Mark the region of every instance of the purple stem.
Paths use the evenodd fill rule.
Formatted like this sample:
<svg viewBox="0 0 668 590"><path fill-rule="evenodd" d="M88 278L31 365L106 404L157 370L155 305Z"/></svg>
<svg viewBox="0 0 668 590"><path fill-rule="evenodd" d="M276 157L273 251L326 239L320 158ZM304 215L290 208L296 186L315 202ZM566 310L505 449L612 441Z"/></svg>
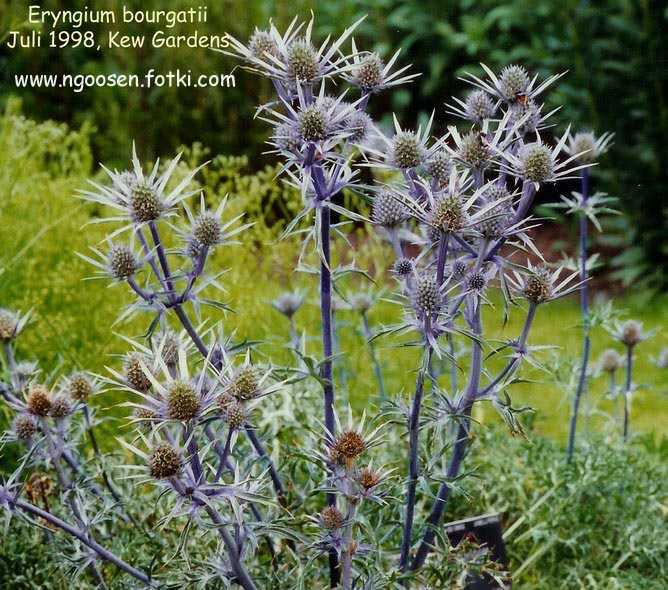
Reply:
<svg viewBox="0 0 668 590"><path fill-rule="evenodd" d="M581 213L579 226L580 234L580 255L581 259L580 278L582 285L580 292L580 302L583 325L583 350L578 385L573 402L570 422L567 452L567 461L571 462L574 452L576 431L580 404L582 395L587 385L586 380L588 363L590 352L589 318L588 301L588 272L586 267L587 253L587 217ZM581 180L582 202L584 207L588 198L588 168L582 170Z"/></svg>
<svg viewBox="0 0 668 590"><path fill-rule="evenodd" d="M73 526L53 515L23 500L18 499L14 504L15 507L25 512L42 519L59 528L77 539L84 545L91 549L103 559L113 564L148 587L154 587L153 581L147 575L128 564L124 561L79 530Z"/></svg>
<svg viewBox="0 0 668 590"><path fill-rule="evenodd" d="M463 416L458 428L456 440L446 473L446 480L451 481L458 476L468 445L470 426L470 417L475 398L475 394L478 390L482 371L482 346L474 340L471 346L471 362L469 380L463 400L464 404ZM427 527L421 543L410 567L411 570L420 569L432 547L435 538L436 528L440 522L447 503L452 493L452 488L446 481L441 484L435 501L427 521ZM472 327L473 332L479 337L482 333L480 302L476 302L475 316Z"/></svg>
<svg viewBox="0 0 668 590"><path fill-rule="evenodd" d="M626 356L626 377L624 397L624 411L623 434L623 439L625 443L628 438L630 411L629 405L632 386L633 352L633 345L627 345Z"/></svg>
<svg viewBox="0 0 668 590"><path fill-rule="evenodd" d="M403 573L408 569L408 561L412 540L412 531L414 519L416 490L419 474L419 422L424 386L424 381L432 356L432 346L426 345L422 364L418 374L409 421L409 452L408 481L406 497L406 507L400 559L400 568Z"/></svg>

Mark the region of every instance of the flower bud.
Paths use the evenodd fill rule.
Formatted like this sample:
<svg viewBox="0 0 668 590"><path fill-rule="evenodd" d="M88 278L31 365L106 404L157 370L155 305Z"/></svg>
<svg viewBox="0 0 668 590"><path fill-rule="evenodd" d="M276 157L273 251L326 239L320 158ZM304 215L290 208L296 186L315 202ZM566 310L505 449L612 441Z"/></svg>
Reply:
<svg viewBox="0 0 668 590"><path fill-rule="evenodd" d="M372 220L377 225L385 227L393 227L405 221L409 216L408 210L404 204L387 191L380 191L375 198L372 209Z"/></svg>
<svg viewBox="0 0 668 590"><path fill-rule="evenodd" d="M255 368L251 365L246 365L238 371L230 385L229 392L235 399L242 401L247 401L255 398L261 393L259 376Z"/></svg>
<svg viewBox="0 0 668 590"><path fill-rule="evenodd" d="M296 125L298 133L304 141L321 141L327 139L330 133L330 117L326 110L319 105L314 104L306 107L298 113Z"/></svg>
<svg viewBox="0 0 668 590"><path fill-rule="evenodd" d="M527 180L534 182L543 182L552 178L554 169L554 158L549 148L541 143L537 142L523 146L520 153L520 161L522 162L521 175Z"/></svg>
<svg viewBox="0 0 668 590"><path fill-rule="evenodd" d="M139 268L139 263L134 254L128 247L121 245L113 245L110 249L107 256L107 262L110 273L115 278L121 280L127 279L135 274Z"/></svg>
<svg viewBox="0 0 668 590"><path fill-rule="evenodd" d="M598 363L600 370L610 373L613 373L621 367L623 363L623 359L617 351L613 349L608 349L603 352L599 358Z"/></svg>
<svg viewBox="0 0 668 590"><path fill-rule="evenodd" d="M335 506L326 506L320 514L319 521L320 524L324 529L332 531L341 528L345 522L345 518L342 512Z"/></svg>
<svg viewBox="0 0 668 590"><path fill-rule="evenodd" d="M182 381L174 381L170 386L167 393L167 415L170 419L182 421L187 421L194 418L200 408L200 403L196 392L190 384Z"/></svg>
<svg viewBox="0 0 668 590"><path fill-rule="evenodd" d="M619 331L619 335L618 337L620 341L628 346L634 346L643 340L642 324L634 320L628 320L623 323Z"/></svg>
<svg viewBox="0 0 668 590"><path fill-rule="evenodd" d="M26 404L28 411L34 415L44 417L48 415L51 409L51 401L48 389L43 385L36 385L29 392Z"/></svg>
<svg viewBox="0 0 668 590"><path fill-rule="evenodd" d="M463 163L472 168L481 168L488 164L492 156L492 152L485 141L483 136L480 132L472 131L461 137L461 142L457 154Z"/></svg>
<svg viewBox="0 0 668 590"><path fill-rule="evenodd" d="M94 387L90 379L82 371L71 376L68 385L68 392L71 397L78 401L85 401L94 391Z"/></svg>
<svg viewBox="0 0 668 590"><path fill-rule="evenodd" d="M510 65L503 68L499 77L500 89L503 95L508 99L515 97L518 94L526 92L530 83L530 78L525 68L517 65Z"/></svg>
<svg viewBox="0 0 668 590"><path fill-rule="evenodd" d="M424 150L416 134L410 131L402 131L395 135L392 142L392 157L394 165L398 168L406 170L420 166L423 163L425 156Z"/></svg>
<svg viewBox="0 0 668 590"><path fill-rule="evenodd" d="M181 456L173 446L166 442L159 442L151 449L148 461L149 471L150 475L157 479L166 479L179 476L183 467L183 460Z"/></svg>
<svg viewBox="0 0 668 590"><path fill-rule="evenodd" d="M269 55L277 57L280 53L280 51L273 37L268 31L264 30L256 29L250 38L248 44L248 50L253 57L261 59L268 62L273 63L271 59L268 57Z"/></svg>
<svg viewBox="0 0 668 590"><path fill-rule="evenodd" d="M368 92L373 91L384 84L384 77L383 70L385 66L379 55L374 52L362 58L358 66L353 71L352 75L353 83L362 90Z"/></svg>
<svg viewBox="0 0 668 590"><path fill-rule="evenodd" d="M37 431L37 425L34 417L33 417L28 414L19 414L14 420L12 426L12 430L16 438L23 440L32 437Z"/></svg>
<svg viewBox="0 0 668 590"><path fill-rule="evenodd" d="M311 43L304 39L297 39L292 42L288 48L286 61L287 65L287 76L290 81L298 81L308 83L314 82L319 73L319 61L317 51Z"/></svg>
<svg viewBox="0 0 668 590"><path fill-rule="evenodd" d="M130 206L133 219L138 223L145 223L153 221L159 218L163 211L164 205L160 197L154 188L148 184L138 183L133 187L130 199Z"/></svg>
<svg viewBox="0 0 668 590"><path fill-rule="evenodd" d="M16 335L19 323L19 319L18 315L11 311L6 309L0 309L0 341L5 342L10 342Z"/></svg>
<svg viewBox="0 0 668 590"><path fill-rule="evenodd" d="M468 95L465 102L466 112L471 119L480 121L491 118L494 116L496 109L496 104L489 94L482 90L475 90Z"/></svg>
<svg viewBox="0 0 668 590"><path fill-rule="evenodd" d="M413 287L412 301L415 311L419 313L430 314L435 312L440 308L441 300L441 296L438 284L434 275L426 274L418 276Z"/></svg>
<svg viewBox="0 0 668 590"><path fill-rule="evenodd" d="M197 215L192 226L192 236L200 245L210 247L214 246L220 242L222 227L220 219L212 211L205 211Z"/></svg>

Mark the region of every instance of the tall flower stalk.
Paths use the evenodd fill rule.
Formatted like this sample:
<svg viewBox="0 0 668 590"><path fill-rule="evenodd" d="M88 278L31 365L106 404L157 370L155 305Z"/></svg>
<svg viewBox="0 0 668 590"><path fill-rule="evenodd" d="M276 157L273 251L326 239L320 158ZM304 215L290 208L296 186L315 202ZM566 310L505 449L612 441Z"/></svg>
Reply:
<svg viewBox="0 0 668 590"><path fill-rule="evenodd" d="M582 354L577 385L572 405L567 450L567 458L570 463L574 453L578 419L582 395L586 398L588 407L588 370L591 344L590 329L588 252L587 248L588 238L588 227L590 218L596 221L596 213L602 209L602 205L610 200L601 195L595 195L595 203L590 203L589 186L589 169L585 167L581 172L581 193L573 195L574 201L563 198L564 203L570 206L569 212L577 212L579 217L579 254L580 278L582 285L580 293L580 304L582 327ZM594 164L602 153L607 150L613 136L609 133L597 138L591 133L577 133L570 138L569 149L570 154L579 154L578 160L585 164ZM589 419L589 410L587 406L587 431Z"/></svg>

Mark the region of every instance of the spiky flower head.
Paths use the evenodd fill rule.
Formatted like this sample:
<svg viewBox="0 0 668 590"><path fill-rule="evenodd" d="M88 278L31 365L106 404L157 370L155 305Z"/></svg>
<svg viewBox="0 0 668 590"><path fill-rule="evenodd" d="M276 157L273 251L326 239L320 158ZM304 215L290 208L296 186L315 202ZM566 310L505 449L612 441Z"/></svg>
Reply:
<svg viewBox="0 0 668 590"><path fill-rule="evenodd" d="M26 406L29 412L34 415L43 417L48 415L51 409L51 401L48 389L43 385L36 385L31 388L26 402Z"/></svg>
<svg viewBox="0 0 668 590"><path fill-rule="evenodd" d="M509 65L502 69L499 78L501 92L508 100L512 99L517 95L526 92L531 81L526 69L518 65Z"/></svg>
<svg viewBox="0 0 668 590"><path fill-rule="evenodd" d="M90 378L83 372L77 372L69 378L67 391L72 398L78 401L84 401L94 393L94 385Z"/></svg>
<svg viewBox="0 0 668 590"><path fill-rule="evenodd" d="M500 237L508 226L511 220L512 212L512 205L509 198L510 194L505 185L499 184L494 184L485 191L482 200L483 206L493 205L477 225L477 229L484 235L488 237L495 238Z"/></svg>
<svg viewBox="0 0 668 590"><path fill-rule="evenodd" d="M409 218L409 212L405 205L391 194L389 191L383 190L376 195L372 209L372 220L377 225L385 227L394 227Z"/></svg>
<svg viewBox="0 0 668 590"><path fill-rule="evenodd" d="M298 132L294 123L295 122L284 122L277 125L272 136L272 143L280 150L295 153L299 152L300 146L301 144Z"/></svg>
<svg viewBox="0 0 668 590"><path fill-rule="evenodd" d="M509 108L510 111L509 124L514 127L522 118L526 116L526 120L516 129L522 134L535 132L543 120L540 106L534 100L528 99L527 101L512 103Z"/></svg>
<svg viewBox="0 0 668 590"><path fill-rule="evenodd" d="M485 136L477 131L472 131L460 137L461 141L458 147L457 156L463 163L472 168L482 168L490 162L493 153L487 143Z"/></svg>
<svg viewBox="0 0 668 590"><path fill-rule="evenodd" d="M479 292L483 290L486 286L487 282L486 278L484 274L479 272L472 272L465 277L466 286L468 290L473 291Z"/></svg>
<svg viewBox="0 0 668 590"><path fill-rule="evenodd" d="M342 512L335 506L326 506L319 515L319 523L324 529L332 531L341 528L345 522L345 518Z"/></svg>
<svg viewBox="0 0 668 590"><path fill-rule="evenodd" d="M37 424L35 418L28 414L20 413L14 420L12 424L12 431L17 438L22 440L32 437L37 431Z"/></svg>
<svg viewBox="0 0 668 590"><path fill-rule="evenodd" d="M160 196L154 187L148 184L139 182L133 187L129 202L132 216L135 222L140 223L146 223L157 220L163 212L165 206Z"/></svg>
<svg viewBox="0 0 668 590"><path fill-rule="evenodd" d="M288 47L286 59L287 69L287 76L290 81L296 81L308 83L312 83L318 76L320 71L318 54L313 44L305 39L300 38L293 41Z"/></svg>
<svg viewBox="0 0 668 590"><path fill-rule="evenodd" d="M624 359L615 349L607 349L602 352L598 360L598 365L601 371L612 373L616 372L623 364Z"/></svg>
<svg viewBox="0 0 668 590"><path fill-rule="evenodd" d="M439 231L447 233L453 233L459 231L465 226L467 218L461 199L457 194L447 193L437 200L434 204L428 216L428 222L431 227Z"/></svg>
<svg viewBox="0 0 668 590"><path fill-rule="evenodd" d="M361 486L366 490L376 487L382 480L382 475L379 473L368 468L362 468L359 473L358 480Z"/></svg>
<svg viewBox="0 0 668 590"><path fill-rule="evenodd" d="M196 216L191 228L192 236L199 244L209 247L217 245L220 241L222 229L222 224L215 212L206 210L200 213Z"/></svg>
<svg viewBox="0 0 668 590"><path fill-rule="evenodd" d="M290 292L285 292L280 294L278 298L271 303L275 309L290 319L300 308L304 301L304 295L300 293Z"/></svg>
<svg viewBox="0 0 668 590"><path fill-rule="evenodd" d="M55 418L63 418L71 414L73 410L71 402L66 394L60 393L51 398L51 402L50 415Z"/></svg>
<svg viewBox="0 0 668 590"><path fill-rule="evenodd" d="M242 428L246 424L248 417L248 412L242 403L236 401L232 401L223 406L223 416L229 427L234 430Z"/></svg>
<svg viewBox="0 0 668 590"><path fill-rule="evenodd" d="M131 249L123 245L112 245L107 255L107 263L109 271L114 278L120 280L124 280L133 276L139 268L140 264Z"/></svg>
<svg viewBox="0 0 668 590"><path fill-rule="evenodd" d="M260 378L258 372L253 365L247 364L239 369L230 384L229 389L229 393L235 398L240 401L246 401L254 399L261 393Z"/></svg>
<svg viewBox="0 0 668 590"><path fill-rule="evenodd" d="M434 152L425 165L425 169L428 176L442 184L447 184L449 181L450 175L452 171L452 161L446 150L441 149Z"/></svg>
<svg viewBox="0 0 668 590"><path fill-rule="evenodd" d="M362 90L367 92L371 92L382 86L385 80L384 71L385 65L379 55L375 53L371 53L362 58L352 73L352 80L354 84Z"/></svg>
<svg viewBox="0 0 668 590"><path fill-rule="evenodd" d="M18 314L15 313L7 309L1 308L0 311L0 341L5 342L9 342L16 336L20 320Z"/></svg>
<svg viewBox="0 0 668 590"><path fill-rule="evenodd" d="M533 269L525 279L523 293L527 300L535 304L540 304L550 300L553 296L553 288L551 276L549 270L541 265Z"/></svg>
<svg viewBox="0 0 668 590"><path fill-rule="evenodd" d="M397 168L404 170L415 168L419 166L424 162L425 156L425 151L423 146L416 133L411 131L400 131L393 137L391 150L392 161Z"/></svg>
<svg viewBox="0 0 668 590"><path fill-rule="evenodd" d="M412 260L408 258L401 258L396 261L394 265L394 274L400 277L405 277L410 275L413 271L414 265Z"/></svg>
<svg viewBox="0 0 668 590"><path fill-rule="evenodd" d="M167 396L167 415L170 419L182 421L187 421L194 418L200 408L200 401L194 387L189 383L177 380L169 385Z"/></svg>
<svg viewBox="0 0 668 590"><path fill-rule="evenodd" d="M202 252L203 245L194 239L190 239L187 244L185 252L186 255L193 260L197 260L200 256Z"/></svg>
<svg viewBox="0 0 668 590"><path fill-rule="evenodd" d="M361 434L355 430L343 430L334 440L330 449L330 458L333 464L350 466L355 459L366 450L367 444Z"/></svg>
<svg viewBox="0 0 668 590"><path fill-rule="evenodd" d="M481 121L492 118L496 111L496 103L488 93L482 90L473 90L467 97L465 102L466 112L470 119Z"/></svg>
<svg viewBox="0 0 668 590"><path fill-rule="evenodd" d="M126 170L119 175L118 181L114 182L113 189L124 194L131 194L131 193L138 181L137 176L135 172L131 170Z"/></svg>
<svg viewBox="0 0 668 590"><path fill-rule="evenodd" d="M153 446L150 452L148 460L149 474L156 479L167 479L177 477L181 474L183 467L183 460L180 454L172 445L167 442L159 442Z"/></svg>
<svg viewBox="0 0 668 590"><path fill-rule="evenodd" d="M296 125L297 131L304 141L321 141L327 139L330 133L330 116L326 109L320 104L313 104L306 107L298 113Z"/></svg>
<svg viewBox="0 0 668 590"><path fill-rule="evenodd" d="M122 370L123 377L128 385L137 391L144 392L148 391L151 387L151 383L145 373L142 365L147 366L148 360L143 354L134 351L127 354L125 357Z"/></svg>
<svg viewBox="0 0 668 590"><path fill-rule="evenodd" d="M615 134L605 133L598 137L592 132L579 132L569 136L569 142L568 151L572 156L576 156L579 163L584 164L591 164L596 162L602 153L606 152Z"/></svg>
<svg viewBox="0 0 668 590"><path fill-rule="evenodd" d="M253 57L259 58L265 60L269 60L268 55L276 57L281 53L276 42L272 36L268 31L259 29L256 28L254 32L251 36L248 42L248 49Z"/></svg>
<svg viewBox="0 0 668 590"><path fill-rule="evenodd" d="M452 262L451 269L451 274L455 279L460 279L467 275L468 271L468 265L462 259L458 259Z"/></svg>
<svg viewBox="0 0 668 590"><path fill-rule="evenodd" d="M138 407L134 409L133 414L134 418L138 421L141 426L147 427L151 425L153 421L157 418L157 413L149 408L143 407Z"/></svg>
<svg viewBox="0 0 668 590"><path fill-rule="evenodd" d="M420 313L429 314L436 312L440 308L441 302L441 296L439 287L435 275L425 273L419 275L414 283L413 287L412 300L415 311Z"/></svg>
<svg viewBox="0 0 668 590"><path fill-rule="evenodd" d="M368 138L373 128L373 122L370 116L366 112L355 110L343 121L342 127L347 133L346 139L352 143L360 143Z"/></svg>
<svg viewBox="0 0 668 590"><path fill-rule="evenodd" d="M618 339L627 346L634 346L643 340L644 336L641 322L633 320L627 320L620 326L618 334Z"/></svg>
<svg viewBox="0 0 668 590"><path fill-rule="evenodd" d="M172 329L167 329L158 333L155 337L156 352L159 352L164 362L168 365L174 365L178 362L179 352L181 345L179 337Z"/></svg>
<svg viewBox="0 0 668 590"><path fill-rule="evenodd" d="M541 142L535 142L522 146L519 156L521 164L521 175L527 180L538 183L550 180L553 176L554 170L554 157L552 151Z"/></svg>
<svg viewBox="0 0 668 590"><path fill-rule="evenodd" d="M15 376L18 383L18 387L21 388L25 387L39 372L39 367L35 362L27 361L21 361L16 364L15 372Z"/></svg>

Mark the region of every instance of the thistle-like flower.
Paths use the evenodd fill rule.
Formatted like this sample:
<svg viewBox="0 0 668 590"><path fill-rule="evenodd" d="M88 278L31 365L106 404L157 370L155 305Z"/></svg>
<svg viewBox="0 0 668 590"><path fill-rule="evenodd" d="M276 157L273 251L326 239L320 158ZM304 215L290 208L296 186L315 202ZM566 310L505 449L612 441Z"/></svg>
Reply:
<svg viewBox="0 0 668 590"><path fill-rule="evenodd" d="M575 271L559 281L563 268L558 268L552 272L543 265L534 266L530 262L525 272L512 271L512 275L505 276L508 283L514 290L528 301L535 305L541 304L567 295L578 289L582 284L573 281L578 275L580 271Z"/></svg>
<svg viewBox="0 0 668 590"><path fill-rule="evenodd" d="M645 334L643 331L643 327L642 323L635 320L628 320L618 325L614 336L618 341L629 347L633 347L644 340L648 338L650 334Z"/></svg>
<svg viewBox="0 0 668 590"><path fill-rule="evenodd" d="M232 51L220 51L225 54L243 58L249 65L249 69L266 75L292 89L299 84L314 84L324 78L352 70L352 66L340 52L341 47L361 21L361 19L344 31L342 35L330 43L329 39L317 48L312 41L313 20L306 25L295 18L282 36L273 23L268 31L256 31L246 45L228 35Z"/></svg>
<svg viewBox="0 0 668 590"><path fill-rule="evenodd" d="M499 106L499 101L494 99L490 94L483 90L475 90L470 92L464 101L454 98L457 105L449 105L449 112L468 120L479 122L493 118Z"/></svg>
<svg viewBox="0 0 668 590"><path fill-rule="evenodd" d="M501 152L505 160L501 165L502 170L527 182L533 183L537 187L544 182L554 182L569 178L573 178L572 173L590 165L586 164L578 165L572 161L577 159L579 154L573 155L562 161L559 156L565 147L569 131L567 130L554 147L547 146L539 139L535 142L522 145L518 153L514 154L509 151Z"/></svg>
<svg viewBox="0 0 668 590"><path fill-rule="evenodd" d="M278 298L270 302L270 305L280 313L286 316L288 319L293 317L301 307L305 301L306 293L301 291L296 291L292 292L285 292L280 294Z"/></svg>
<svg viewBox="0 0 668 590"><path fill-rule="evenodd" d="M482 90L498 99L508 103L522 102L530 99L534 99L564 74L553 75L537 85L537 75L532 78L522 66L516 65L510 65L505 67L498 76L484 64L480 64L490 79L486 81L467 72L467 81Z"/></svg>
<svg viewBox="0 0 668 590"><path fill-rule="evenodd" d="M178 477L182 472L184 461L180 453L170 443L162 441L156 444L151 448L148 460L148 466L150 475L157 479L168 479Z"/></svg>
<svg viewBox="0 0 668 590"><path fill-rule="evenodd" d="M31 387L26 402L26 409L32 414L36 416L43 417L48 416L51 410L51 397L48 388L42 384Z"/></svg>
<svg viewBox="0 0 668 590"><path fill-rule="evenodd" d="M93 380L89 377L87 373L81 371L73 374L65 381L65 390L71 398L77 401L82 402L86 400L96 392L96 386Z"/></svg>
<svg viewBox="0 0 668 590"><path fill-rule="evenodd" d="M401 51L396 52L386 65L378 54L369 52L358 52L353 38L352 45L352 53L349 71L343 73L342 77L365 93L377 93L385 89L412 81L418 74L401 75L409 69L410 65L405 66L394 72L391 71Z"/></svg>
<svg viewBox="0 0 668 590"><path fill-rule="evenodd" d="M608 373L615 373L624 363L624 358L615 349L607 349L602 352L598 360L598 366L601 371Z"/></svg>
<svg viewBox="0 0 668 590"><path fill-rule="evenodd" d="M377 225L389 228L397 226L408 219L410 213L406 206L388 190L383 190L378 193L374 199L372 210L372 220Z"/></svg>
<svg viewBox="0 0 668 590"><path fill-rule="evenodd" d="M12 432L17 439L22 440L29 439L36 434L38 430L35 418L29 414L19 413L12 422Z"/></svg>
<svg viewBox="0 0 668 590"><path fill-rule="evenodd" d="M94 222L126 221L129 227L139 227L175 215L175 206L197 192L193 187L193 179L203 166L190 170L173 188L167 189L173 174L180 160L181 154L172 160L163 172L159 174L160 164L157 160L149 173L145 175L133 144L132 159L132 177L125 171L121 173L102 167L111 180L111 187L88 181L94 190L84 190L79 193L80 198L106 206L116 211L116 215L99 219Z"/></svg>
<svg viewBox="0 0 668 590"><path fill-rule="evenodd" d="M600 156L607 151L612 144L614 133L605 133L598 137L592 132L579 132L570 135L566 151L570 154L576 156L578 161L583 164L591 164L597 162Z"/></svg>
<svg viewBox="0 0 668 590"><path fill-rule="evenodd" d="M0 341L2 342L9 343L19 335L29 321L30 319L30 312L23 315L4 308L0 308Z"/></svg>

